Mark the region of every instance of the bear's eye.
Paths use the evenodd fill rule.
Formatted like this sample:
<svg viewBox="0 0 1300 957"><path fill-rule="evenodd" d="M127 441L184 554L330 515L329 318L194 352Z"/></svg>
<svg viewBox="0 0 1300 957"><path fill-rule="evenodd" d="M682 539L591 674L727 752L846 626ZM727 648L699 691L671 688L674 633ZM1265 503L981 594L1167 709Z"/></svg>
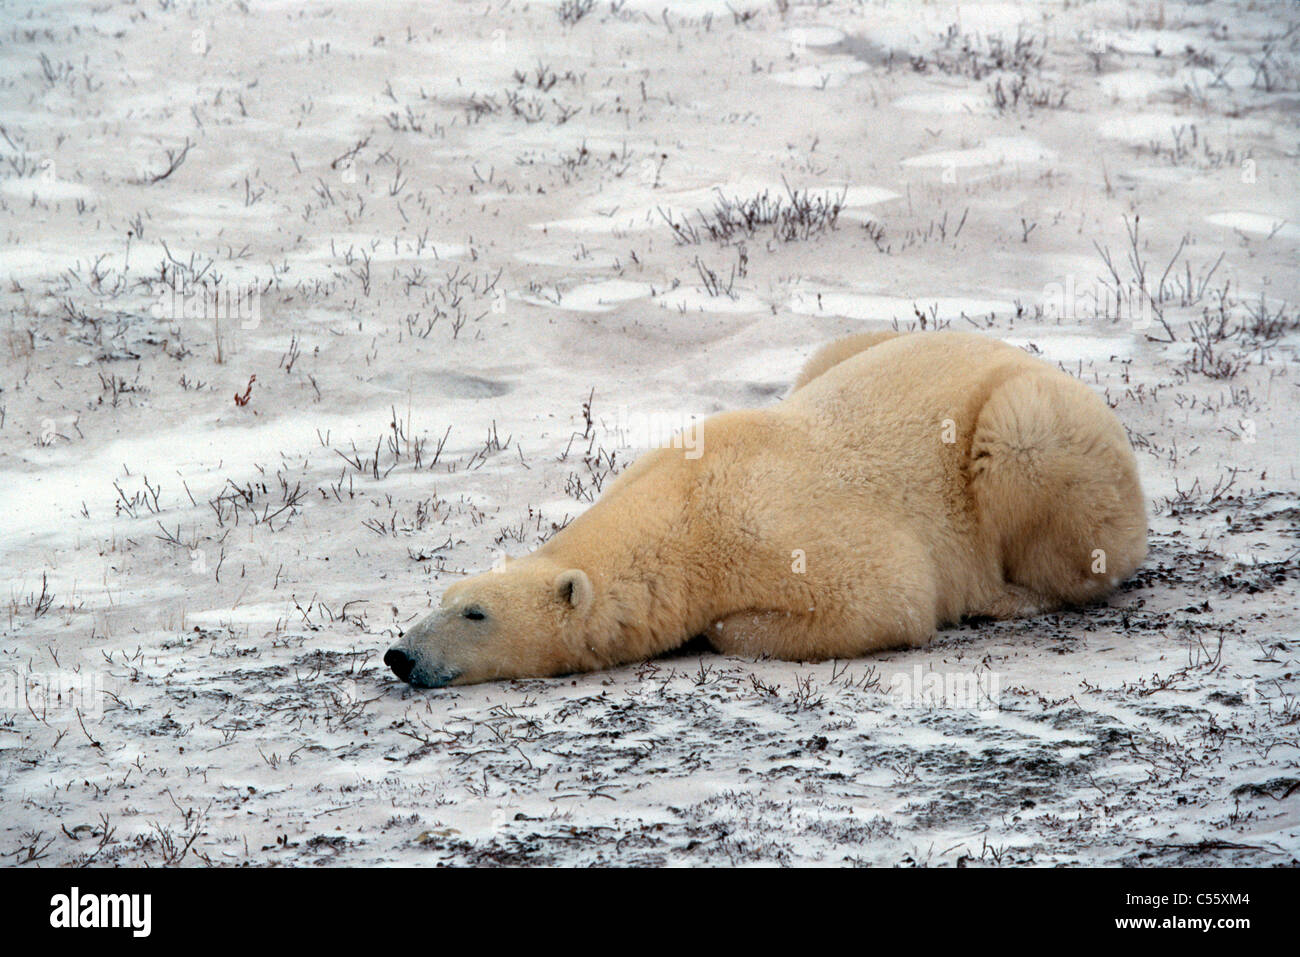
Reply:
<svg viewBox="0 0 1300 957"><path fill-rule="evenodd" d="M470 606L464 610L463 617L470 620L477 621L485 619L486 616L482 609L477 606Z"/></svg>

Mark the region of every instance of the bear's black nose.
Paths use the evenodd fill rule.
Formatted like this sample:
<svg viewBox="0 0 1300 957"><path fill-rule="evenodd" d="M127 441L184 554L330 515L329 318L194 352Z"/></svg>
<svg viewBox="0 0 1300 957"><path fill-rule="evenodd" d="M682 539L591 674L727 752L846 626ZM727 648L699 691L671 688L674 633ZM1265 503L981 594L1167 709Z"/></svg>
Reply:
<svg viewBox="0 0 1300 957"><path fill-rule="evenodd" d="M415 661L404 652L393 647L387 651L383 659L384 663L389 666L400 680L407 681L414 667Z"/></svg>

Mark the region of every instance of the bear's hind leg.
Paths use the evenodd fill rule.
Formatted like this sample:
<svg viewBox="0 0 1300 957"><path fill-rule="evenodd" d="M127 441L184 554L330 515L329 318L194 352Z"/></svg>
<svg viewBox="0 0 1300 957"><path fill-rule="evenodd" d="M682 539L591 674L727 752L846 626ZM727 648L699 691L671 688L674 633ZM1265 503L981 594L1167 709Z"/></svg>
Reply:
<svg viewBox="0 0 1300 957"><path fill-rule="evenodd" d="M970 463L971 489L984 533L998 550L1005 582L1039 596L1042 610L1065 604L1080 604L1102 597L1136 569L1146 555L1147 521L1134 456L1122 427L1099 396L1080 383L1063 375L1024 373L996 388L980 412L973 437ZM1032 608L1034 600L1017 601L1014 591L1001 604L1010 612L1017 604Z"/></svg>

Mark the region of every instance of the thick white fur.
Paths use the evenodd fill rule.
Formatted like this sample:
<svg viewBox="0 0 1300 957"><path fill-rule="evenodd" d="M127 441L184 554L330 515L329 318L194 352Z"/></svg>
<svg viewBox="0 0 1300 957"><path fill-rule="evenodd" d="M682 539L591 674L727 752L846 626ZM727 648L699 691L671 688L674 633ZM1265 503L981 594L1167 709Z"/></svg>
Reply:
<svg viewBox="0 0 1300 957"><path fill-rule="evenodd" d="M406 657L414 684L437 685L598 669L654 656L702 633L723 653L811 660L855 657L886 648L923 645L939 627L965 616L1011 617L1101 598L1136 569L1146 554L1147 521L1134 456L1121 424L1099 396L1070 376L998 340L965 332L873 333L831 343L812 357L788 399L768 409L725 413L704 421L700 457L667 448L646 453L613 484L592 508L533 554L449 587L439 608L392 649Z"/></svg>

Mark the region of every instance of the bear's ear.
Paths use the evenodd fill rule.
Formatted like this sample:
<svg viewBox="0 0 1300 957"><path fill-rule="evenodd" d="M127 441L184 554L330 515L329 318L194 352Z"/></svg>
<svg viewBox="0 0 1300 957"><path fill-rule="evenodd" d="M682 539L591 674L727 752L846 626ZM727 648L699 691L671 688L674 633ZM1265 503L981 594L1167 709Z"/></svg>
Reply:
<svg viewBox="0 0 1300 957"><path fill-rule="evenodd" d="M558 598L577 610L584 610L590 605L594 597L594 588L589 578L585 572L579 569L570 569L563 572L556 578L554 588Z"/></svg>

